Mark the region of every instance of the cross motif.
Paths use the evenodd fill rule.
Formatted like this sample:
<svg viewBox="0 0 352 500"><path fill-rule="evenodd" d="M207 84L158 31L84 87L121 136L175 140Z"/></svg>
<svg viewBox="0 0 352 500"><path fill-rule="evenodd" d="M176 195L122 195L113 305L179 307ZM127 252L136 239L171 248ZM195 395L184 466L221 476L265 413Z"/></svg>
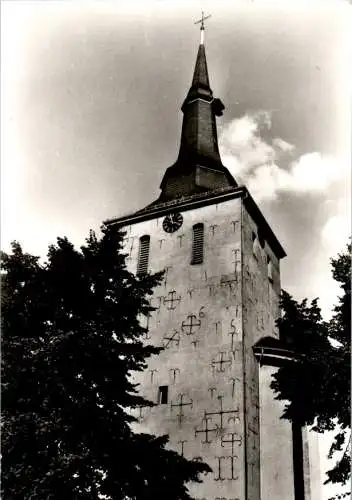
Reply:
<svg viewBox="0 0 352 500"><path fill-rule="evenodd" d="M177 407L179 408L179 412L177 415L179 424L181 424L182 420L184 416L183 409L184 406L188 406L189 404L192 408L193 404L193 400L190 398L189 402L183 402L184 394L179 394L179 396L180 402L177 404L172 404L171 402L171 411L173 407Z"/></svg>
<svg viewBox="0 0 352 500"><path fill-rule="evenodd" d="M217 388L212 387L207 390L210 391L211 395L211 399L213 399L213 394L216 389Z"/></svg>
<svg viewBox="0 0 352 500"><path fill-rule="evenodd" d="M217 335L218 331L218 328L221 323L221 321L216 321L215 323L214 321L215 327L215 332Z"/></svg>
<svg viewBox="0 0 352 500"><path fill-rule="evenodd" d="M210 225L210 228L212 232L212 236L214 236L215 232L215 229L219 226L215 224L216 225Z"/></svg>
<svg viewBox="0 0 352 500"><path fill-rule="evenodd" d="M205 423L205 428L203 429L196 429L195 432L195 436L197 436L197 434L205 434L205 441L202 441L203 444L213 442L208 439L208 437L209 433L218 430L216 426L213 428L209 428L208 426L208 422L213 419L209 418L211 417L205 416L204 417L201 421Z"/></svg>
<svg viewBox="0 0 352 500"><path fill-rule="evenodd" d="M240 379L238 377L234 377L230 379L232 382L232 398L234 397L235 391L236 382L240 382Z"/></svg>
<svg viewBox="0 0 352 500"><path fill-rule="evenodd" d="M229 423L232 420L239 419L238 415L239 411L239 409L238 408L230 410L223 410L223 407L222 402L223 396L218 396L218 398L220 405L220 410L216 412L205 412L205 417L211 416L212 415L216 415L220 416L220 426L217 427L222 430L224 428L223 421L223 415L227 414L228 415L232 414L233 416L228 419Z"/></svg>
<svg viewBox="0 0 352 500"><path fill-rule="evenodd" d="M240 249L232 249L233 262L236 263L236 262L240 262Z"/></svg>
<svg viewBox="0 0 352 500"><path fill-rule="evenodd" d="M182 246L182 238L184 237L183 233L182 235L178 235L177 237L179 240L179 244L181 248Z"/></svg>
<svg viewBox="0 0 352 500"><path fill-rule="evenodd" d="M170 375L172 371L173 377L173 383L175 383L176 378L176 374L181 372L180 371L178 368L172 368L174 369L169 369Z"/></svg>
<svg viewBox="0 0 352 500"><path fill-rule="evenodd" d="M239 221L232 221L233 228L234 232L236 232L236 228L239 223Z"/></svg>
<svg viewBox="0 0 352 500"><path fill-rule="evenodd" d="M231 466L231 477L227 478L229 480L238 480L239 477L238 476L234 476L234 460L239 458L237 457L239 456L233 455L229 457L226 457L230 460Z"/></svg>
<svg viewBox="0 0 352 500"><path fill-rule="evenodd" d="M149 371L151 374L151 383L153 383L154 376L154 372L155 373L159 371L156 369L150 369Z"/></svg>
<svg viewBox="0 0 352 500"><path fill-rule="evenodd" d="M181 456L184 456L184 443L189 442L186 440L182 440L177 443L180 444L181 444Z"/></svg>
<svg viewBox="0 0 352 500"><path fill-rule="evenodd" d="M218 457L216 457L218 461L218 467L217 476L213 479L216 481L224 481L225 479L222 475L222 471L221 467L222 461L226 459L226 457L222 456Z"/></svg>
<svg viewBox="0 0 352 500"><path fill-rule="evenodd" d="M172 266L166 266L164 269L164 286L166 289L168 277L169 272L172 268ZM161 303L160 305L159 303L159 309L160 307Z"/></svg>
<svg viewBox="0 0 352 500"><path fill-rule="evenodd" d="M212 16L210 15L204 16L204 12L202 10L202 15L200 20L198 20L193 24L197 24L201 23L201 27L200 29L204 30L204 21L210 18Z"/></svg>
<svg viewBox="0 0 352 500"><path fill-rule="evenodd" d="M241 351L241 350L239 346L235 346L233 350L232 351L233 359L236 360L236 353L240 355Z"/></svg>
<svg viewBox="0 0 352 500"><path fill-rule="evenodd" d="M231 366L232 362L231 358L225 359L223 357L225 353L222 350L219 354L219 360L217 361L216 362L214 358L211 363L213 371L216 369L216 370L218 373L223 372L225 372L225 369L223 367L223 365L228 364ZM216 365L219 365L219 368L216 368Z"/></svg>
<svg viewBox="0 0 352 500"><path fill-rule="evenodd" d="M238 480L238 476L234 476L234 460L239 458L238 457L234 455L235 456L222 456L216 457L218 461L218 466L217 477L214 478L215 481L233 480ZM231 465L231 477L226 478L222 476L222 469L221 464L222 466L223 461L228 460L229 458ZM217 497L218 500L227 500L222 498L218 497Z"/></svg>
<svg viewBox="0 0 352 500"><path fill-rule="evenodd" d="M231 436L231 439L227 439L227 440L222 437L221 440L221 445L223 448L225 443L230 443L231 445L231 456L234 456L234 445L235 443L239 443L239 446L242 446L242 435L241 437L240 435L238 439L235 439L235 435L237 438L237 433L227 433L228 436Z"/></svg>
<svg viewBox="0 0 352 500"><path fill-rule="evenodd" d="M199 329L201 325L201 321L194 315L188 315L187 318L189 322L188 321L188 324L186 320L182 321L181 327L182 331L186 333L186 335L192 335L195 331L195 329Z"/></svg>
<svg viewBox="0 0 352 500"><path fill-rule="evenodd" d="M172 310L176 309L176 305L173 304L175 303L179 303L181 300L181 296L176 297L176 292L177 291L173 290L169 292L168 293L169 298L166 298L164 297L163 301L166 306L168 310Z"/></svg>
<svg viewBox="0 0 352 500"><path fill-rule="evenodd" d="M158 304L159 305L155 306L155 311L156 309L159 313L161 306L161 304L164 298L163 296L158 296L154 298L158 299Z"/></svg>
<svg viewBox="0 0 352 500"><path fill-rule="evenodd" d="M180 338L180 334L177 330L173 330L173 332L168 334L165 334L163 338L164 342L164 347L167 348L171 345L175 344L177 348L179 346Z"/></svg>
<svg viewBox="0 0 352 500"><path fill-rule="evenodd" d="M234 279L225 279L222 277L220 281L220 285L221 287L228 286L231 292L233 291L233 287L235 287L237 283L237 276L236 274Z"/></svg>

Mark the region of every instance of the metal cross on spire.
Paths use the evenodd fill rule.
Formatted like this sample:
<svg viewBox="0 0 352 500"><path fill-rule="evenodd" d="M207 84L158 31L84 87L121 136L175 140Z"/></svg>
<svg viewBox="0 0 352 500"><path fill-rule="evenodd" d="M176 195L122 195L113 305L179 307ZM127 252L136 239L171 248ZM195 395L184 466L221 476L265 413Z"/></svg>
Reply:
<svg viewBox="0 0 352 500"><path fill-rule="evenodd" d="M210 15L204 16L204 12L202 10L202 15L201 19L196 21L194 24L201 24L200 29L200 44L204 44L204 29L205 31L204 21L210 18L212 16Z"/></svg>

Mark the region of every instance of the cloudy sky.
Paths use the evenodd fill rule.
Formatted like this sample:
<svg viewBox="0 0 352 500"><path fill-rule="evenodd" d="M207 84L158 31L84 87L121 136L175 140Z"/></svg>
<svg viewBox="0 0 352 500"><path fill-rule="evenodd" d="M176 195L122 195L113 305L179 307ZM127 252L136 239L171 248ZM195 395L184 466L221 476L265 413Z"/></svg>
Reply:
<svg viewBox="0 0 352 500"><path fill-rule="evenodd" d="M220 97L226 106L224 116L218 120L219 139L223 160L239 183L246 184L288 254L282 263L282 286L297 298L319 296L326 318L338 292L330 277L329 258L344 248L350 233L350 73L351 39L348 35L352 12L347 2L336 0L267 2L263 0L222 2L157 0L100 2L29 1L2 1L1 15L2 59L2 249L7 250L12 239L19 240L26 251L45 256L47 247L59 235L67 235L74 243L81 244L91 228L98 231L103 220L142 208L158 196L162 174L177 157L182 116L180 107L190 85L199 39L199 30L193 24L202 9L213 14L207 24L206 49L211 83L215 96Z"/></svg>

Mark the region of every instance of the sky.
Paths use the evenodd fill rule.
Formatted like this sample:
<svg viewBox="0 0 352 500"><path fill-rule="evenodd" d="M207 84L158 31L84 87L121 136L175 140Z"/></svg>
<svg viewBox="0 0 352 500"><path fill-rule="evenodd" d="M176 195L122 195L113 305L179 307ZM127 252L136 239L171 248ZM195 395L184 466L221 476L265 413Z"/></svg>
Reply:
<svg viewBox="0 0 352 500"><path fill-rule="evenodd" d="M8 252L10 240L20 241L25 251L45 257L48 245L55 242L57 236L66 236L77 245L82 244L90 229L98 231L103 220L135 211L157 199L163 173L177 158L182 120L180 108L190 86L199 40L199 26L194 25L202 9L213 16L207 21L206 50L211 87L225 105L224 116L217 120L220 149L223 161L239 184L246 185L287 253L281 265L283 287L297 299L319 297L324 317L328 318L339 291L331 276L329 259L344 249L351 232L350 207L351 120L350 115L351 61L351 7L347 1L327 0L233 1L229 2L152 0L136 1L5 1L1 2L1 166L1 248Z"/></svg>

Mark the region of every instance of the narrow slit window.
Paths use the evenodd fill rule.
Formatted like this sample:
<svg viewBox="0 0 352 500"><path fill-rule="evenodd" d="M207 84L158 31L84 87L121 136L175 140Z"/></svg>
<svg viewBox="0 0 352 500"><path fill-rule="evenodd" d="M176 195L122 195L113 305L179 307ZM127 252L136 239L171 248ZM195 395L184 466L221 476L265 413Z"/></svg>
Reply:
<svg viewBox="0 0 352 500"><path fill-rule="evenodd" d="M273 265L271 260L270 257L267 257L267 268L268 278L271 283L273 283Z"/></svg>
<svg viewBox="0 0 352 500"><path fill-rule="evenodd" d="M158 398L158 403L161 404L167 404L168 402L168 386L161 386L159 387Z"/></svg>
<svg viewBox="0 0 352 500"><path fill-rule="evenodd" d="M252 234L252 251L254 256L256 260L258 260L258 256L260 253L260 249L258 239L255 233L253 231Z"/></svg>
<svg viewBox="0 0 352 500"><path fill-rule="evenodd" d="M139 248L137 268L137 276L145 275L148 271L149 256L150 244L150 237L149 235L145 235L140 238L139 243Z"/></svg>
<svg viewBox="0 0 352 500"><path fill-rule="evenodd" d="M192 254L191 264L199 264L203 262L204 246L204 224L200 223L193 226Z"/></svg>

